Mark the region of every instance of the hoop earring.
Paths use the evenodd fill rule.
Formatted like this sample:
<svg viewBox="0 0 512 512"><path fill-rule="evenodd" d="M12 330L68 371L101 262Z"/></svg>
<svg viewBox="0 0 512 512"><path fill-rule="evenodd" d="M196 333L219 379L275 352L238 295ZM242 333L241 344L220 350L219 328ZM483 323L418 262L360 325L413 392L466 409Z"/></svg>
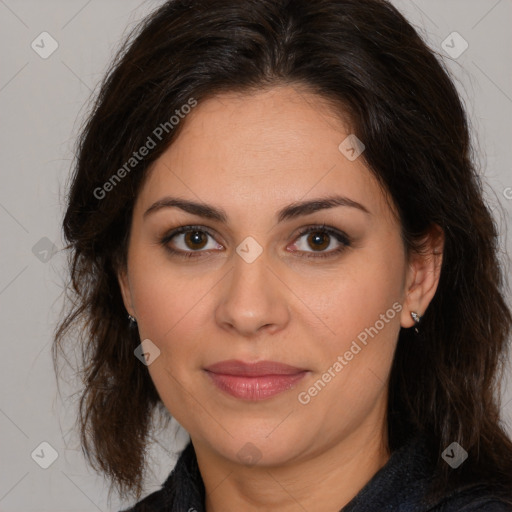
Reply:
<svg viewBox="0 0 512 512"><path fill-rule="evenodd" d="M420 332L418 326L421 321L421 317L418 313L414 312L411 312L410 314L414 321L416 325L415 324L414 330L417 335Z"/></svg>

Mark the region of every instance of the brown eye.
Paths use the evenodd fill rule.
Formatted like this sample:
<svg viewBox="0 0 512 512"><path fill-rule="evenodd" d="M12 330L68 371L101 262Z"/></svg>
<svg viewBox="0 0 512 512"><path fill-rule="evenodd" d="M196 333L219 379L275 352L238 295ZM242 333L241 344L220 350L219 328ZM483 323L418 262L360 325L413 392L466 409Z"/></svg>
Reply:
<svg viewBox="0 0 512 512"><path fill-rule="evenodd" d="M160 244L171 254L176 256L191 257L200 257L213 250L218 251L223 249L223 246L217 243L214 236L208 231L198 226L182 226L167 234L160 240Z"/></svg>
<svg viewBox="0 0 512 512"><path fill-rule="evenodd" d="M315 250L323 250L329 246L330 241L330 237L327 233L317 232L311 232L307 238L308 243L309 243L311 248Z"/></svg>
<svg viewBox="0 0 512 512"><path fill-rule="evenodd" d="M322 225L307 227L301 231L293 244L294 251L301 257L311 258L334 257L339 255L347 248L351 246L351 239L344 233L336 229Z"/></svg>
<svg viewBox="0 0 512 512"><path fill-rule="evenodd" d="M184 241L188 248L195 250L202 249L206 244L208 240L208 236L204 232L198 231L188 231L184 237Z"/></svg>

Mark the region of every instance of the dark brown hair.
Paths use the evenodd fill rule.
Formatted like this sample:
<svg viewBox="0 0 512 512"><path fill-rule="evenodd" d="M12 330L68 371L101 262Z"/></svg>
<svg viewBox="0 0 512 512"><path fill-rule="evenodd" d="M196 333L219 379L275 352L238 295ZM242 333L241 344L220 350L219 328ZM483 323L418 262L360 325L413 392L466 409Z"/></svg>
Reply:
<svg viewBox="0 0 512 512"><path fill-rule="evenodd" d="M90 462L105 473L120 492L140 497L146 464L146 451L153 410L164 408L148 372L132 353L140 342L137 330L130 328L117 280L117 270L124 266L134 201L151 165L171 143L187 119L165 129L157 146L113 182L113 178L153 132L192 99L198 102L224 91L246 92L281 84L301 85L344 109L355 133L367 146L363 156L370 170L389 193L398 213L407 250L419 250L421 238L433 224L442 227L446 237L439 288L422 321L422 335L416 338L409 328L400 332L389 385L388 425L390 449L395 449L411 434L423 434L429 441L440 488L444 493L462 482L487 484L498 494L509 497L512 486L512 444L500 424L498 391L512 318L503 296L496 225L482 198L482 186L473 161L467 119L458 94L442 63L394 7L383 0L177 0L167 2L142 22L128 38L109 69L81 135L63 225L69 251L71 308L57 329L53 349L55 368L66 338L77 331L82 349L81 373L84 387L80 400L79 424L83 448ZM441 451L455 440L469 452L469 459L455 472L440 457Z"/></svg>

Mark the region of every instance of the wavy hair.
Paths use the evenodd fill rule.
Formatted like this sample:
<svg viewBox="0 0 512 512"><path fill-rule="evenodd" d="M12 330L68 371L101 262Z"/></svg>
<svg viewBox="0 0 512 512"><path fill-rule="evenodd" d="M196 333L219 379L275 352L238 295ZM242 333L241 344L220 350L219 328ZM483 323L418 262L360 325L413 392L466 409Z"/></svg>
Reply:
<svg viewBox="0 0 512 512"><path fill-rule="evenodd" d="M512 323L512 314L504 298L504 274L500 264L497 226L483 199L482 184L477 172L464 107L446 68L409 23L387 0L170 0L141 22L124 42L100 86L98 96L80 134L63 225L69 260L69 307L56 329L52 351L55 369L71 333L82 352L79 370L83 382L78 421L84 453L93 467L102 471L120 493L141 497L152 411L165 410L148 372L132 353L140 342L137 330L129 326L117 279L117 271L126 264L127 244L134 202L152 164L173 141L187 119L163 133L158 145L115 182L110 181L155 130L193 97L199 102L222 92L247 92L281 84L304 86L348 115L353 133L366 144L365 163L390 196L400 219L404 243L408 251L421 250L422 237L434 224L442 227L446 238L439 287L423 319L421 336L416 338L410 329L401 329L389 383L388 425L390 450L396 449L409 434L423 434L429 441L437 482L431 493L448 491L461 483L484 483L509 499L512 486L512 444L500 421L499 389ZM469 452L469 459L456 471L451 470L439 454L455 440ZM108 194L98 193L110 182Z"/></svg>

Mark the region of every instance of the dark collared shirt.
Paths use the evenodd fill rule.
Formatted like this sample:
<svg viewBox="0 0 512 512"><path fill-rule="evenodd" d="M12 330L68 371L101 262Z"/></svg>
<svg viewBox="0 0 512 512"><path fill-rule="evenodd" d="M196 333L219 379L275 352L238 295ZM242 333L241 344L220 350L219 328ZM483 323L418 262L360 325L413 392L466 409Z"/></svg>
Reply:
<svg viewBox="0 0 512 512"><path fill-rule="evenodd" d="M427 487L432 476L432 468L424 442L419 439L413 439L391 454L390 459L340 512L512 512L512 506L506 504L495 497L482 486L473 486L459 489L446 496L434 500L426 498ZM181 454L176 466L163 485L161 489L149 495L127 512L205 512L205 489L199 470L193 445L189 442Z"/></svg>

